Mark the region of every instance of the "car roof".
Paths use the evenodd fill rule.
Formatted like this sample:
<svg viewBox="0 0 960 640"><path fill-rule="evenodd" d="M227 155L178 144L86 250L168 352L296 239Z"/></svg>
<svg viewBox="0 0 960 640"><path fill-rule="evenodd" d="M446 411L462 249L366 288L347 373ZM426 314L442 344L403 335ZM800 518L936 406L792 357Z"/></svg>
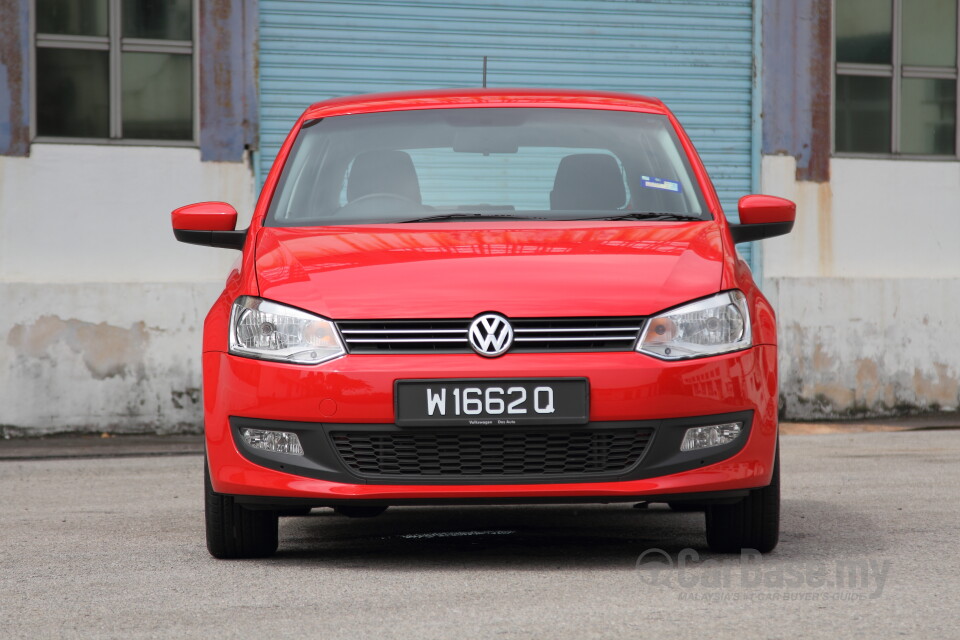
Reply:
<svg viewBox="0 0 960 640"><path fill-rule="evenodd" d="M505 88L487 89L441 89L359 95L335 98L313 104L304 113L305 120L340 115L437 108L505 107L580 108L635 111L660 114L670 113L667 107L659 99L624 93L560 89Z"/></svg>

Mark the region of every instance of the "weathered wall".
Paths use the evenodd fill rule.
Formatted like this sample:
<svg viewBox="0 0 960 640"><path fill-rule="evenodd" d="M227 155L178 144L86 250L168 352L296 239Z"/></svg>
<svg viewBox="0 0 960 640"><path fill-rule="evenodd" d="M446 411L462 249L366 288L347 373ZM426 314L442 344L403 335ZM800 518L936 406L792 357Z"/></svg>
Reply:
<svg viewBox="0 0 960 640"><path fill-rule="evenodd" d="M764 289L778 311L780 338L781 403L786 416L793 418L840 418L891 415L927 411L956 410L960 401L960 342L955 335L956 318L960 317L960 279L767 278Z"/></svg>
<svg viewBox="0 0 960 640"><path fill-rule="evenodd" d="M199 149L152 147L36 144L30 140L30 16L33 0L0 0L0 293L4 311L0 316L0 431L7 434L81 430L144 431L199 428L199 325L236 253L178 245L172 238L168 212L176 206L200 200L228 200L246 217L252 212L254 184L248 153L257 146L258 122L256 53L259 12L257 0L203 0L199 6L198 42L199 80Z"/></svg>
<svg viewBox="0 0 960 640"><path fill-rule="evenodd" d="M764 288L778 312L782 404L786 415L793 418L851 417L933 410L955 410L960 402L960 337L955 328L960 312L960 255L955 246L960 233L960 163L832 158L829 182L796 181L796 160L790 156L768 156L763 159L762 191L797 201L797 223L791 235L764 241L763 256Z"/></svg>
<svg viewBox="0 0 960 640"><path fill-rule="evenodd" d="M22 0L0 0L0 155L24 156L29 152L29 85L27 81L29 77L29 17L27 1Z"/></svg>
<svg viewBox="0 0 960 640"><path fill-rule="evenodd" d="M257 50L259 14L258 0L204 0L199 7L199 49L200 85L199 100L200 122L200 147L203 161L242 161L246 151L256 149L258 145Z"/></svg>
<svg viewBox="0 0 960 640"><path fill-rule="evenodd" d="M175 284L101 283L70 284L0 283L0 296L13 312L0 315L0 435L34 435L63 431L106 431L114 433L198 431L202 424L200 405L200 321L219 290L216 284L184 283Z"/></svg>
<svg viewBox="0 0 960 640"><path fill-rule="evenodd" d="M960 254L955 247L960 229L960 163L831 158L832 0L763 1L763 131L762 192L797 201L797 222L791 235L762 242L762 284L778 312L782 408L790 418L836 418L956 409L960 392L960 335L952 328L960 314Z"/></svg>
<svg viewBox="0 0 960 640"><path fill-rule="evenodd" d="M0 424L7 433L37 433L70 430L150 431L200 428L199 363L201 322L237 252L188 246L175 242L170 226L170 209L200 200L225 200L237 206L245 226L253 207L254 182L249 164L201 162L199 149L179 148L33 144L30 158L0 157L0 295L5 311L0 316Z"/></svg>
<svg viewBox="0 0 960 640"><path fill-rule="evenodd" d="M764 277L922 278L960 278L960 253L955 249L960 230L960 163L919 161L832 158L832 179L824 183L796 181L792 172L795 163L790 157L776 156L762 159L762 185L765 192L793 199L798 205L797 222L793 232L783 237L764 241Z"/></svg>
<svg viewBox="0 0 960 640"><path fill-rule="evenodd" d="M823 182L829 179L831 142L830 135L832 72L831 40L832 36L831 15L833 0L763 0L762 12L763 64L762 90L763 116L762 150L765 155L787 154L796 158L796 180Z"/></svg>
<svg viewBox="0 0 960 640"><path fill-rule="evenodd" d="M183 245L174 241L169 215L172 208L196 201L224 199L233 203L241 214L240 224L246 224L252 211L253 177L248 163L201 163L199 150L182 148L33 144L30 158L0 157L0 281L45 283L210 281L223 274L238 254Z"/></svg>

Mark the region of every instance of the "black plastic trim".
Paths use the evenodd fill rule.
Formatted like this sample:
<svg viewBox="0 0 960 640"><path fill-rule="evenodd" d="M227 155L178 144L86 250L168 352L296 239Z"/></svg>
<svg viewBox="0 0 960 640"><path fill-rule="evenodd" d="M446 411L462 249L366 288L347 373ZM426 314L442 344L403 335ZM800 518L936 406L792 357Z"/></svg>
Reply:
<svg viewBox="0 0 960 640"><path fill-rule="evenodd" d="M739 452L750 438L753 411L732 413L665 420L592 422L583 425L499 427L495 430L532 431L556 430L569 431L648 428L652 430L650 441L638 462L628 470L602 474L579 475L575 474L539 475L455 476L447 475L426 478L406 475L360 475L348 468L338 454L330 436L332 431L417 432L427 431L426 427L399 427L393 424L342 424L277 421L236 417L230 417L231 432L238 451L249 460L264 467L300 476L348 484L381 485L472 485L523 484L560 484L638 480L678 473L719 462ZM687 428L740 421L744 426L743 433L732 443L703 451L681 452L680 445ZM238 433L241 427L293 432L297 434L306 453L302 456L272 453L248 447ZM429 431L465 433L491 431L492 427L431 427Z"/></svg>
<svg viewBox="0 0 960 640"><path fill-rule="evenodd" d="M175 238L179 241L184 243L219 248L225 248L242 250L246 240L247 230L229 231L214 231L174 229Z"/></svg>
<svg viewBox="0 0 960 640"><path fill-rule="evenodd" d="M729 224L734 243L740 243L754 241L784 235L790 232L794 225L794 221L789 221L785 222L778 222L747 224Z"/></svg>
<svg viewBox="0 0 960 640"><path fill-rule="evenodd" d="M357 498L353 499L317 499L287 498L247 495L233 495L235 501L253 508L272 509L303 507L330 507L350 505L379 506L448 506L491 505L610 504L637 502L668 502L691 501L699 503L735 503L750 494L748 489L696 493L614 496L607 495L587 496L502 497L460 498L380 499Z"/></svg>

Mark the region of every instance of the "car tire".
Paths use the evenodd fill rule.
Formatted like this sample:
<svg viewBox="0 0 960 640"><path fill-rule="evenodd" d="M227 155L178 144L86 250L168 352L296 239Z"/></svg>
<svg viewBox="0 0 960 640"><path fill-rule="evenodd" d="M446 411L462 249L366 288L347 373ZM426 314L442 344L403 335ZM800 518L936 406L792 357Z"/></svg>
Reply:
<svg viewBox="0 0 960 640"><path fill-rule="evenodd" d="M340 515L352 518L369 518L378 516L385 512L388 507L384 506L343 505L334 507L334 511Z"/></svg>
<svg viewBox="0 0 960 640"><path fill-rule="evenodd" d="M719 553L737 553L744 549L753 549L761 553L766 553L775 549L779 538L780 494L779 447L778 445L770 486L752 490L746 498L734 504L707 505L705 512L706 534L709 549Z"/></svg>
<svg viewBox="0 0 960 640"><path fill-rule="evenodd" d="M278 547L278 511L247 509L237 504L232 496L217 494L213 490L207 465L204 464L205 510L206 539L208 551L213 557L221 559L254 558L267 557L274 554Z"/></svg>

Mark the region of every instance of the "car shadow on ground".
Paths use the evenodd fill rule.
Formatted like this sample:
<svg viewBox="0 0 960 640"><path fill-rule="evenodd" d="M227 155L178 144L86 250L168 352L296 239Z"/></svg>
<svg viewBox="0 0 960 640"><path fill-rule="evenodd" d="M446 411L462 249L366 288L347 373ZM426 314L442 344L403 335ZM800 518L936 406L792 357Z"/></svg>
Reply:
<svg viewBox="0 0 960 640"><path fill-rule="evenodd" d="M327 509L315 509L309 516L280 519L280 550L270 562L300 564L314 560L330 566L384 570L503 570L541 570L553 568L635 568L638 557L647 550L658 549L674 557L683 549L694 549L702 559L731 557L711 553L706 546L703 512L677 513L658 503L638 510L631 504L610 505L430 507L394 507L376 518L347 518ZM845 512L832 503L804 500L784 500L781 544L770 559L824 559L824 549L833 557L868 549L873 553L884 546L870 515Z"/></svg>

